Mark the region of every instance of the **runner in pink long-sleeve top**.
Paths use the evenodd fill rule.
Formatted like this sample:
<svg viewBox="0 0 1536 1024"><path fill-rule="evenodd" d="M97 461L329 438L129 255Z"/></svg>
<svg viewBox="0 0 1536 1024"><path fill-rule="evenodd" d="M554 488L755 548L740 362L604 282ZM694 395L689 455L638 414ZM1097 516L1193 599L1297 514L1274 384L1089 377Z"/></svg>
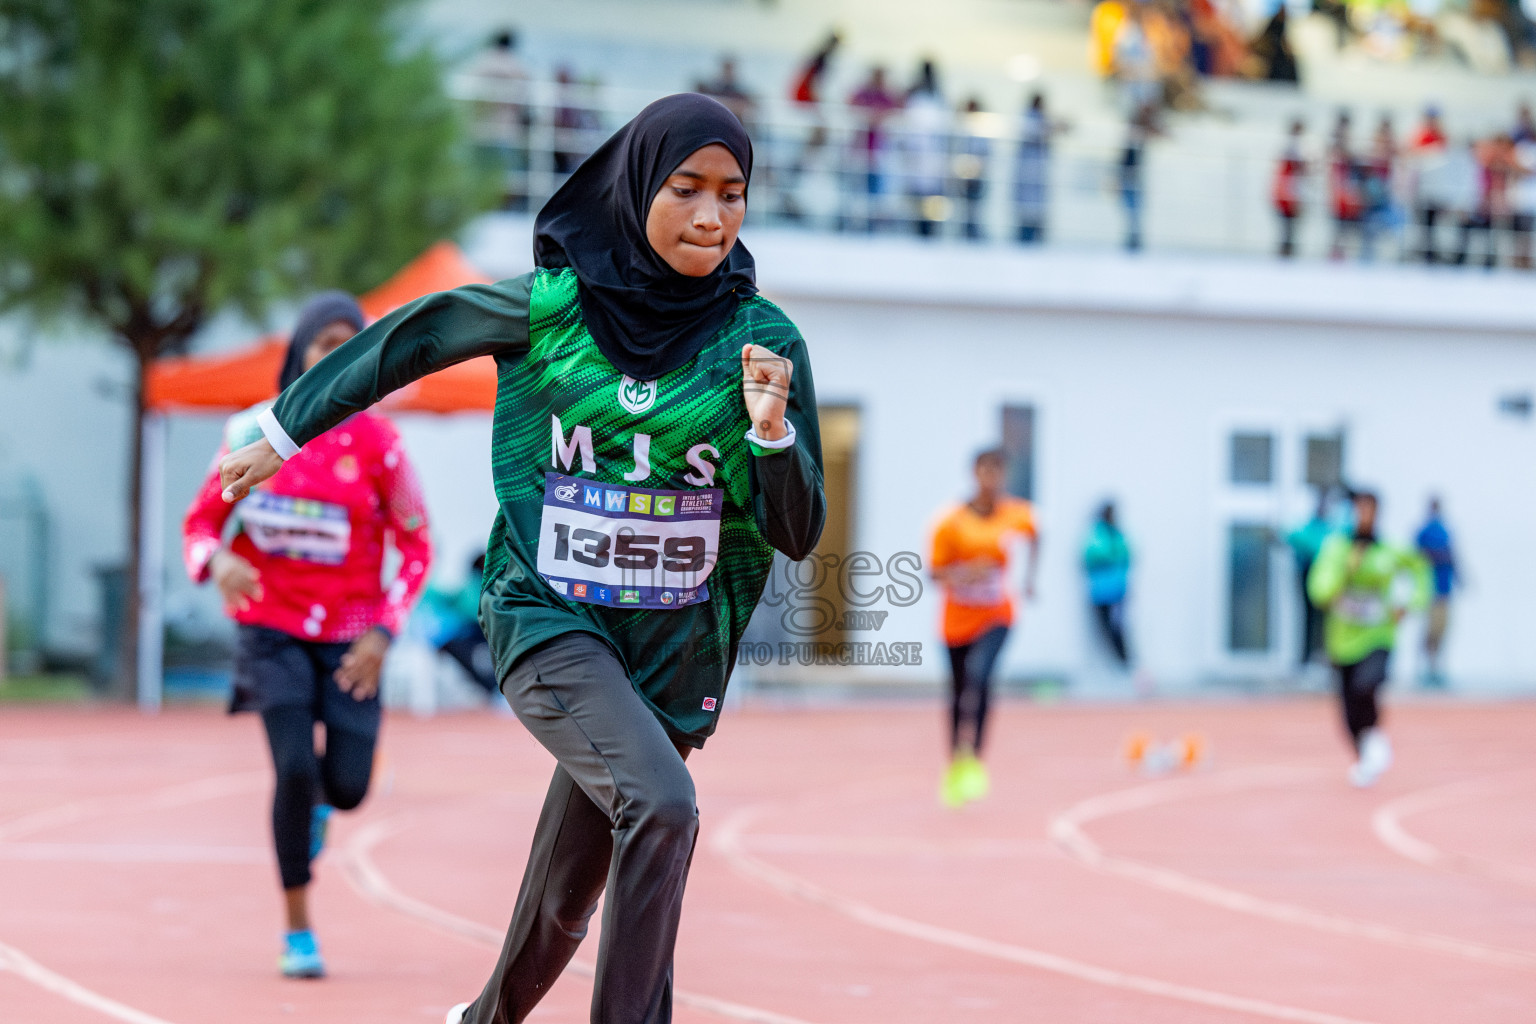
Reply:
<svg viewBox="0 0 1536 1024"><path fill-rule="evenodd" d="M431 555L423 495L398 434L389 420L361 411L311 442L244 501L234 506L222 499L218 464L225 454L261 437L265 403L229 419L223 446L184 521L184 556L189 575L197 582L213 580L239 629L231 710L260 712L277 772L271 820L288 918L279 968L289 977L321 977L325 968L309 922L307 897L311 863L322 849L330 811L356 808L368 791L381 717L377 688L385 654L426 582ZM333 292L318 296L303 308L279 384L284 388L363 327L363 314L351 296ZM387 541L402 555L399 571L387 588L382 581ZM315 724L324 725L324 753L315 753ZM231 515L237 517L231 542L223 540Z"/></svg>

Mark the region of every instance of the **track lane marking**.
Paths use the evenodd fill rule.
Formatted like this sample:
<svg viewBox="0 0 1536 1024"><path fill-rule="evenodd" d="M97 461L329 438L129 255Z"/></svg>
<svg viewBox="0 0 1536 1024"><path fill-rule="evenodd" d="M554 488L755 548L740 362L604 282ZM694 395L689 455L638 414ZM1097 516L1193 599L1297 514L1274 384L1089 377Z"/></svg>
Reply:
<svg viewBox="0 0 1536 1024"><path fill-rule="evenodd" d="M1445 851L1411 833L1403 823L1403 819L1453 803L1485 796L1507 789L1517 789L1532 784L1530 773L1522 771L1499 776L1459 781L1411 793L1384 804L1372 814L1372 831L1385 846L1405 858L1429 867L1454 870L1458 868L1527 886L1536 886L1536 870L1512 867L1490 859L1462 853Z"/></svg>
<svg viewBox="0 0 1536 1024"><path fill-rule="evenodd" d="M1412 931L1260 897L1158 866L1108 854L1089 837L1083 827L1094 820L1190 798L1234 792L1249 788L1289 785L1320 776L1323 769L1297 766L1264 766L1230 771L1219 776L1153 782L1083 800L1050 819L1049 835L1064 851L1089 868L1233 911L1315 930L1402 947L1450 955L1482 963L1522 970L1536 970L1536 953L1494 946L1428 932Z"/></svg>
<svg viewBox="0 0 1536 1024"><path fill-rule="evenodd" d="M366 900L384 908L404 914L453 935L496 949L502 946L505 934L493 928L403 893L392 884L372 859L372 850L385 840L416 825L414 815L404 814L368 823L354 833L343 849L343 862L348 883ZM810 1024L804 1020L690 991L673 988L675 1002L694 1009L748 1024ZM595 964L580 958L572 958L566 969L581 977L595 979Z"/></svg>
<svg viewBox="0 0 1536 1024"><path fill-rule="evenodd" d="M859 923L897 935L1038 969L1096 985L1277 1020L1315 1024L1372 1024L1359 1019L1200 988L1108 968L1040 950L989 939L890 913L826 890L811 881L756 858L745 847L743 839L750 822L767 813L771 805L761 804L737 810L714 835L711 846L741 875L763 883L782 894L827 909Z"/></svg>
<svg viewBox="0 0 1536 1024"><path fill-rule="evenodd" d="M0 942L0 970L9 971L17 976L67 1000L129 1024L171 1024L164 1019L134 1008L96 992L62 975L43 966L16 948Z"/></svg>
<svg viewBox="0 0 1536 1024"><path fill-rule="evenodd" d="M252 771L225 774L164 787L134 796L119 795L82 799L22 815L0 823L0 842L97 817L177 808L189 804L249 792L261 788L270 777L267 772Z"/></svg>

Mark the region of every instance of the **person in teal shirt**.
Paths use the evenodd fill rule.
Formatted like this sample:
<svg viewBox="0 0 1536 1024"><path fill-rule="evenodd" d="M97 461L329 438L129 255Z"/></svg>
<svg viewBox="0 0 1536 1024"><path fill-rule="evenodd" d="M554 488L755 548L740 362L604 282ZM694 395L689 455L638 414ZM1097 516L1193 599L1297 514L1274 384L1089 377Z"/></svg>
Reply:
<svg viewBox="0 0 1536 1024"><path fill-rule="evenodd" d="M1316 509L1309 520L1286 535L1286 543L1294 557L1302 602L1302 642L1299 666L1305 668L1321 650L1326 615L1324 610L1313 602L1308 592L1308 577L1326 538L1335 530L1329 519L1329 489L1320 487Z"/></svg>
<svg viewBox="0 0 1536 1024"><path fill-rule="evenodd" d="M1351 534L1334 534L1325 540L1307 578L1310 599L1326 611L1325 650L1336 671L1343 716L1357 755L1349 776L1356 786L1371 786L1392 763L1392 748L1379 724L1378 691L1387 678L1389 661L1398 624L1409 610L1423 610L1429 599L1429 564L1414 550L1380 541L1376 532L1379 501L1372 492L1354 493L1355 528ZM1398 587L1405 581L1412 586L1405 598Z"/></svg>
<svg viewBox="0 0 1536 1024"><path fill-rule="evenodd" d="M1102 632L1116 659L1122 667L1129 668L1129 656L1125 633L1125 608L1131 560L1131 553L1127 540L1117 524L1115 504L1110 500L1100 508L1084 551L1084 565L1088 579L1089 597Z"/></svg>

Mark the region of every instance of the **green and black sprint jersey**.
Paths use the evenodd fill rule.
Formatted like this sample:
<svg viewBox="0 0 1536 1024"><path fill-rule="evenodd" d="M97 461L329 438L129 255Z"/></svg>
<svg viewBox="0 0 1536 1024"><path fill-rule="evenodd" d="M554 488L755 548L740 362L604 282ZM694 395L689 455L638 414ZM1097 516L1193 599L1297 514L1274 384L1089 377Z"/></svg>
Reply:
<svg viewBox="0 0 1536 1024"><path fill-rule="evenodd" d="M381 397L432 372L476 356L492 355L499 366L491 461L499 508L489 539L480 617L502 678L524 651L571 630L592 632L607 640L625 664L634 685L675 740L698 747L713 730L740 638L765 585L775 548L798 560L817 542L826 513L814 388L805 342L783 312L759 295L742 302L735 316L694 359L652 382L626 378L602 354L582 321L575 272L539 270L520 278L425 296L378 321L328 356L281 395L272 410L279 424L300 446ZM794 370L786 417L796 432L795 444L776 451L755 450L744 437L751 426L742 397L741 348L751 342L790 359Z"/></svg>

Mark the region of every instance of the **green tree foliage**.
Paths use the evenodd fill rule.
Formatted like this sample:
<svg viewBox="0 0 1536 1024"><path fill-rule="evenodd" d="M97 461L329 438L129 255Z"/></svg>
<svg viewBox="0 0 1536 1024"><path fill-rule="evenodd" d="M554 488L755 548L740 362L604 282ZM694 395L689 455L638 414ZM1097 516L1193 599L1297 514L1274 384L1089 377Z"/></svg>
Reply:
<svg viewBox="0 0 1536 1024"><path fill-rule="evenodd" d="M460 113L442 92L444 69L427 49L407 43L406 4L394 0L0 0L0 306L46 316L81 316L102 326L135 353L141 376L154 357L180 351L208 315L231 305L258 317L273 300L323 286L363 290L378 283L433 241L454 232L493 195L473 161ZM137 454L136 443L131 548L137 563Z"/></svg>

